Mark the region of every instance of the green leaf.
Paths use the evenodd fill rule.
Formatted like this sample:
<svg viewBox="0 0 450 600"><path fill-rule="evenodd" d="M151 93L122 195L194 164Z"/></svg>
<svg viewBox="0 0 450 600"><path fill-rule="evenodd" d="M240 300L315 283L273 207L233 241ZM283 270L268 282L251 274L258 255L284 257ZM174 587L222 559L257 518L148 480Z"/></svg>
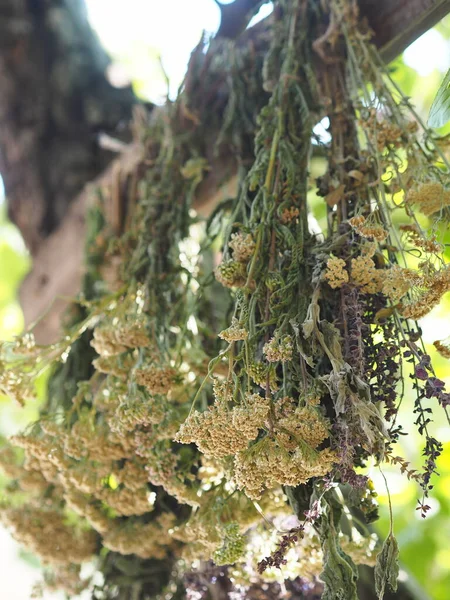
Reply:
<svg viewBox="0 0 450 600"><path fill-rule="evenodd" d="M343 509L335 503L334 507L329 504L327 504L321 516L320 525L320 537L323 555L323 570L319 577L324 584L324 590L322 596L322 600L358 600L356 583L358 578L358 571L356 566L351 559L342 549L339 542L339 523Z"/></svg>
<svg viewBox="0 0 450 600"><path fill-rule="evenodd" d="M431 107L428 120L428 124L430 127L439 128L446 124L450 119L450 68L441 84Z"/></svg>
<svg viewBox="0 0 450 600"><path fill-rule="evenodd" d="M390 588L394 593L397 589L397 581L399 572L398 557L399 551L396 539L392 533L390 533L384 542L381 551L377 556L375 570L375 586L378 600L383 600L383 599L387 584Z"/></svg>

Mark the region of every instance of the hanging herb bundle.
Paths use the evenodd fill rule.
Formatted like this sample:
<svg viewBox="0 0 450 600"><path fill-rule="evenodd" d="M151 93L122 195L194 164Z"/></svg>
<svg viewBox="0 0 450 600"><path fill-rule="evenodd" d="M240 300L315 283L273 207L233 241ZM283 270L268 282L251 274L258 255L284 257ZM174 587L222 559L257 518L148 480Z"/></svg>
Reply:
<svg viewBox="0 0 450 600"><path fill-rule="evenodd" d="M350 0L316 2L277 0L269 51L246 52L228 41L218 65L198 47L180 98L157 113L141 132L143 158L125 188L120 235L110 226L106 208L118 197L114 188L101 192L87 250L89 269L76 320L60 343L44 348L36 346L31 332L3 348L2 388L21 401L32 393L32 379L47 366L53 369L48 403L38 422L3 446L0 462L11 479L0 515L18 539L43 559L47 587L63 587L71 597L88 588L94 598L208 598L208 586L217 585L241 598L273 597L316 597L320 587L323 599L357 599L358 564L375 566L376 596L396 587L398 550L393 528L381 548L368 525L378 517L372 483L361 468L384 463L396 464L423 489L419 507L424 517L441 444L431 433L432 409L447 411L450 397L434 373L415 321L435 307L450 288L450 275L444 244L450 207L449 168L442 142L423 126L410 105L389 78L358 19L356 4ZM237 154L239 181L237 198L219 206L205 225L190 209L196 193L211 169L207 147L219 114L224 118L216 152ZM413 386L415 423L424 440L425 468L416 472L393 449L403 429L399 412L408 365ZM224 86L229 100L208 117L208 101L198 98L197 84L207 73L216 87ZM314 190L327 206L327 231L319 232L309 206ZM311 159L317 152L326 157L327 171L313 184L310 175ZM328 116L330 140L324 143L313 132L313 126ZM81 564L94 561L104 583L81 575ZM450 356L446 340L434 342L443 356ZM218 238L224 243L220 262L216 261ZM217 75L226 64L229 75L225 82ZM254 135L254 153L249 153L248 135ZM256 73L246 85L246 68Z"/></svg>

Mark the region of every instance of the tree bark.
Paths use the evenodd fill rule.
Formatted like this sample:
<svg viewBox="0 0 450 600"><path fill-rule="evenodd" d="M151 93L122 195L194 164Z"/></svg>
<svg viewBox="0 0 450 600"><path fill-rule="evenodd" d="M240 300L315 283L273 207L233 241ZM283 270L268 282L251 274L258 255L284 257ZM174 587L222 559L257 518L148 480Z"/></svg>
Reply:
<svg viewBox="0 0 450 600"><path fill-rule="evenodd" d="M116 135L121 124L127 129L135 99L131 89L115 89L104 76L109 59L89 26L83 0L0 0L0 171L4 180L10 217L18 226L32 254L36 252L42 240L57 228L72 201L85 184L103 170L112 158L112 152L100 148L97 135L103 132Z"/></svg>

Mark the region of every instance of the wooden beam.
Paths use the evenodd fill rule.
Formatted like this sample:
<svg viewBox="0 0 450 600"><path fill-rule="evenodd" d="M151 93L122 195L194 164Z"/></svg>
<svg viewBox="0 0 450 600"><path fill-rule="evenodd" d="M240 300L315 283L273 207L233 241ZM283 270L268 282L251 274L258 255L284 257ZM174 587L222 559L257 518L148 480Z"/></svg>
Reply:
<svg viewBox="0 0 450 600"><path fill-rule="evenodd" d="M375 34L374 41L379 50L384 61L389 62L404 51L406 47L450 13L450 0L360 0L360 8L362 16L366 17L372 30Z"/></svg>

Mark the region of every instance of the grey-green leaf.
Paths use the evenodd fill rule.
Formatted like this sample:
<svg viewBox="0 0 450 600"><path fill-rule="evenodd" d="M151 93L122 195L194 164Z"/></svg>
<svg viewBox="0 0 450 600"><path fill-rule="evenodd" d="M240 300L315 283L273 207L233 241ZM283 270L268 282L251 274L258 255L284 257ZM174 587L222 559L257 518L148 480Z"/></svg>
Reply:
<svg viewBox="0 0 450 600"><path fill-rule="evenodd" d="M431 107L428 120L428 126L436 128L441 127L450 121L450 68L441 84Z"/></svg>
<svg viewBox="0 0 450 600"><path fill-rule="evenodd" d="M399 552L397 542L393 534L391 532L384 542L381 551L377 556L375 570L375 586L378 600L383 600L387 584L393 592L397 590L397 581L399 572L398 557Z"/></svg>
<svg viewBox="0 0 450 600"><path fill-rule="evenodd" d="M324 584L324 590L322 596L322 600L358 600L356 583L358 578L358 571L356 566L348 555L340 548L338 530L335 526L335 521L338 525L342 511L340 507L333 508L329 504L321 516L320 536L323 554L323 570L320 577Z"/></svg>

